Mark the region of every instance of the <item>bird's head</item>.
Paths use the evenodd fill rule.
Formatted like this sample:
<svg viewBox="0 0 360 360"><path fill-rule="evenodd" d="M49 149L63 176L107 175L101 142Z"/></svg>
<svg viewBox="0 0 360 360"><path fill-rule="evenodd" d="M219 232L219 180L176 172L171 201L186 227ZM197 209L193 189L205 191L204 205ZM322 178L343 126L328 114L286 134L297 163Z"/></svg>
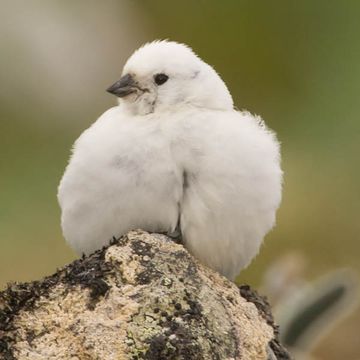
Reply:
<svg viewBox="0 0 360 360"><path fill-rule="evenodd" d="M204 62L186 45L168 41L155 41L145 45L139 49L130 57L125 65L120 79L106 90L119 97L121 106L126 107L128 111L136 115L144 115L155 112L165 111L176 106L186 105L208 109L229 110L233 107L232 98L225 84L213 68Z"/></svg>

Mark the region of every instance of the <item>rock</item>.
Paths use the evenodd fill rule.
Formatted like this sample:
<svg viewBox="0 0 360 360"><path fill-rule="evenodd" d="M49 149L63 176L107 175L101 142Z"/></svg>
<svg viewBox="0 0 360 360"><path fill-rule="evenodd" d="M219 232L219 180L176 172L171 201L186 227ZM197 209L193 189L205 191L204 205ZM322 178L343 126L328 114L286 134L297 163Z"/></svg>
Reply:
<svg viewBox="0 0 360 360"><path fill-rule="evenodd" d="M76 261L43 280L30 283L9 285L7 289L0 293L0 359L15 359L110 359L220 359L290 359L276 339L277 330L273 323L269 305L248 287L238 288L235 284L199 263L182 246L171 241L166 236L138 231L133 231L105 248Z"/></svg>

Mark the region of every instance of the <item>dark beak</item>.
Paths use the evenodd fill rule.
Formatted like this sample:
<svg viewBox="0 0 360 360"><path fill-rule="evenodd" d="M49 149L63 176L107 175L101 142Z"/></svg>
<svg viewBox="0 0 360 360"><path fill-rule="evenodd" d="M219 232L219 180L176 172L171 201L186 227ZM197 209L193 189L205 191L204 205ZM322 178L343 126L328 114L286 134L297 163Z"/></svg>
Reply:
<svg viewBox="0 0 360 360"><path fill-rule="evenodd" d="M127 74L120 78L120 80L119 80L109 87L106 91L118 97L124 97L132 93L136 92L137 89L136 84L133 77L129 74Z"/></svg>

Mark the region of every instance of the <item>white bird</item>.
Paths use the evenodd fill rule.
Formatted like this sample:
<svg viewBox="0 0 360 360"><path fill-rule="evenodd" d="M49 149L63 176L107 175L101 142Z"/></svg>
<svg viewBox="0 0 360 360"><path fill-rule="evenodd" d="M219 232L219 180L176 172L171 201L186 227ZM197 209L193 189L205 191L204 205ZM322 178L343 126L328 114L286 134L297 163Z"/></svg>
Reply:
<svg viewBox="0 0 360 360"><path fill-rule="evenodd" d="M264 237L274 225L276 211L281 201L282 174L280 163L279 144L273 132L268 129L260 118L249 113L234 110L232 98L225 84L213 68L204 62L186 45L168 41L155 41L140 48L130 57L124 67L121 79L109 88L109 92L119 97L119 105L108 110L89 128L82 133L75 143L71 158L58 188L58 198L62 211L62 229L67 242L80 254L88 254L107 244L113 236L118 237L133 229L139 228L151 232L173 232L179 225L185 247L204 264L233 279L257 254Z"/></svg>

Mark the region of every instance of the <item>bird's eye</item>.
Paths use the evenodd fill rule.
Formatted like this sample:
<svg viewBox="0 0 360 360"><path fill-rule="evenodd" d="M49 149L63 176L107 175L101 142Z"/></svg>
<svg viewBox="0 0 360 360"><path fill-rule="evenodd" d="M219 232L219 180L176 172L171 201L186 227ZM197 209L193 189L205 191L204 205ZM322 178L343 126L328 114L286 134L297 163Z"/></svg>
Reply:
<svg viewBox="0 0 360 360"><path fill-rule="evenodd" d="M157 74L154 76L154 80L157 85L161 85L165 83L168 79L169 78L166 74L160 73L161 74Z"/></svg>

